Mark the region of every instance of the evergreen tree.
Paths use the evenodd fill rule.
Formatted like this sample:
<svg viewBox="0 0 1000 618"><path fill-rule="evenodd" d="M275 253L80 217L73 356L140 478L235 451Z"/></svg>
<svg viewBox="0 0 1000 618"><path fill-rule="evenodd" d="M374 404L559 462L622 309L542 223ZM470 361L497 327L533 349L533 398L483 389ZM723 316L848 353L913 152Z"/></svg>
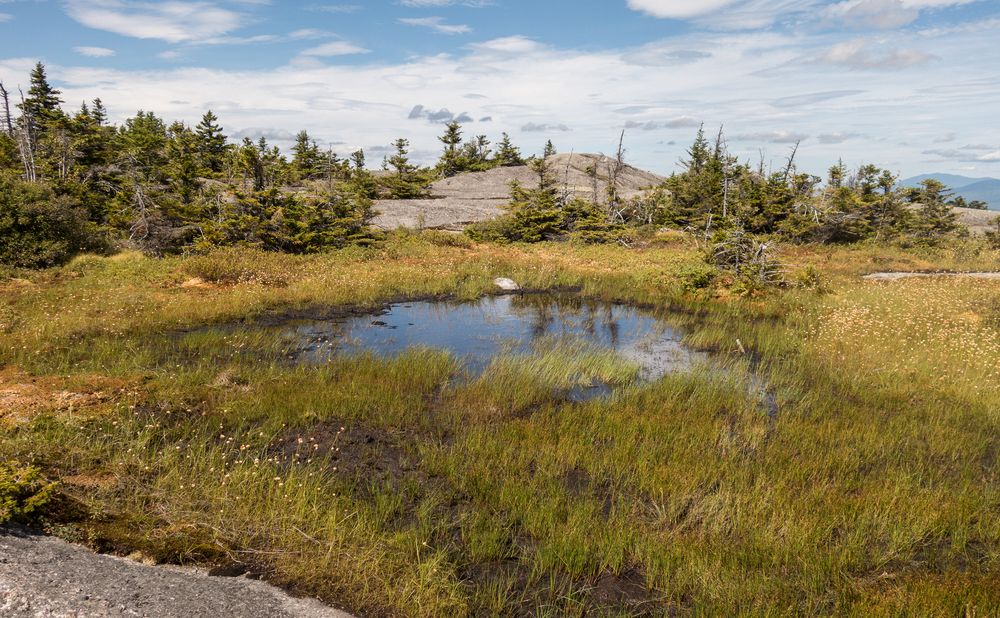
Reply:
<svg viewBox="0 0 1000 618"><path fill-rule="evenodd" d="M195 133L188 127L179 122L174 122L169 129L169 140L167 146L167 164L171 187L184 205L192 205L200 185L199 177L200 165L198 157L198 143Z"/></svg>
<svg viewBox="0 0 1000 618"><path fill-rule="evenodd" d="M307 131L303 130L296 135L295 142L291 149L293 154L292 167L300 179L312 179L322 176L324 170L323 157L317 144L309 135Z"/></svg>
<svg viewBox="0 0 1000 618"><path fill-rule="evenodd" d="M957 216L947 201L952 195L947 186L935 179L926 179L920 183L921 188L911 190L907 196L910 202L916 206L916 215L913 223L915 235L926 238L932 238L944 235L954 231L957 227L956 220Z"/></svg>
<svg viewBox="0 0 1000 618"><path fill-rule="evenodd" d="M387 159L386 164L394 172L386 180L387 188L392 199L410 199L422 197L426 192L417 167L409 162L409 141L401 137L394 142L395 153Z"/></svg>
<svg viewBox="0 0 1000 618"><path fill-rule="evenodd" d="M144 178L151 179L162 177L164 164L166 160L167 130L164 122L153 113L140 110L134 117L127 119L124 126L119 130L116 142L119 158L124 168L141 173Z"/></svg>
<svg viewBox="0 0 1000 618"><path fill-rule="evenodd" d="M462 140L462 134L461 125L454 121L447 124L446 129L444 134L437 139L445 146L437 166L440 173L445 177L453 176L465 170L466 162L461 148Z"/></svg>
<svg viewBox="0 0 1000 618"><path fill-rule="evenodd" d="M32 124L33 129L44 130L48 124L57 119L62 115L60 107L62 100L60 96L61 92L50 85L44 65L38 61L30 74L30 85L27 96L21 106L22 111Z"/></svg>
<svg viewBox="0 0 1000 618"><path fill-rule="evenodd" d="M366 166L366 158L363 149L359 149L351 154L351 160L354 166L354 169L358 171L365 170Z"/></svg>
<svg viewBox="0 0 1000 618"><path fill-rule="evenodd" d="M93 100L91 110L91 116L96 124L102 127L107 124L107 112L103 104L102 99L98 97Z"/></svg>
<svg viewBox="0 0 1000 618"><path fill-rule="evenodd" d="M548 140L545 145L543 152L543 158L548 158L557 154L556 148L551 140Z"/></svg>
<svg viewBox="0 0 1000 618"><path fill-rule="evenodd" d="M462 146L461 160L463 165L463 171L483 171L491 167L490 160L491 151L490 146L491 143L486 135L479 135Z"/></svg>
<svg viewBox="0 0 1000 618"><path fill-rule="evenodd" d="M508 167L521 166L525 164L520 149L513 145L508 134L504 132L501 140L498 146L496 156L494 160L496 165L502 167Z"/></svg>
<svg viewBox="0 0 1000 618"><path fill-rule="evenodd" d="M708 164L710 156L710 146L705 134L703 124L697 132L695 140L687 152L688 158L681 163L687 172L697 174L701 172Z"/></svg>
<svg viewBox="0 0 1000 618"><path fill-rule="evenodd" d="M204 169L213 174L218 174L223 168L227 146L227 138L218 122L218 117L209 109L203 116L196 128L196 135L197 149L201 160L201 164Z"/></svg>

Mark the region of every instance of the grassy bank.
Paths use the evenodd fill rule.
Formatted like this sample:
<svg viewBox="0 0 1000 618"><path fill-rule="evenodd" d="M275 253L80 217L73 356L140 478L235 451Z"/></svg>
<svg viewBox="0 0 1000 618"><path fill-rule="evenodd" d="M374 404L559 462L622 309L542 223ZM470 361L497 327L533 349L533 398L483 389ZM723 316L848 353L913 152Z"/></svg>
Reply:
<svg viewBox="0 0 1000 618"><path fill-rule="evenodd" d="M699 254L683 237L667 237L640 249L554 245L496 247L412 235L396 237L380 248L296 258L245 251L155 261L136 255L79 259L59 270L23 273L4 281L0 309L1 457L32 463L59 482L65 503L52 530L103 549L145 554L161 561L206 563L264 573L272 581L367 615L900 615L991 615L1000 609L1000 493L996 471L1000 352L1000 282L924 279L884 283L860 281L859 274L881 270L992 269L998 255L960 247L911 252L882 248L786 248L783 257L794 285L746 299L719 287L693 290L689 278ZM388 299L439 296L473 298L489 291L499 275L533 288L576 288L585 296L669 307L692 344L712 351L726 372L705 367L628 388L617 398L570 404L556 394L572 380L563 370L567 350L543 351L529 364L502 357L479 378L456 382L460 363L442 352L415 349L393 360L361 355L307 368L288 364L280 343L249 327L207 331L197 327L323 306L373 307ZM598 355L579 357L594 374L626 382L630 369ZM756 385L762 379L776 392L779 411L772 416Z"/></svg>

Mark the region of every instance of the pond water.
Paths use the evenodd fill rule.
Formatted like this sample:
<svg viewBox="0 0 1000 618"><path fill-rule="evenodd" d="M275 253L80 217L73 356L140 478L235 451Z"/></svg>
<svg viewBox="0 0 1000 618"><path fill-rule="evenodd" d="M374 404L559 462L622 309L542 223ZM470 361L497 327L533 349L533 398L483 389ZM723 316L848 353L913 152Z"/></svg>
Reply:
<svg viewBox="0 0 1000 618"><path fill-rule="evenodd" d="M682 345L681 334L650 313L627 305L588 301L575 296L530 294L485 297L473 302L430 301L398 303L372 314L322 319L298 319L281 323L282 335L293 358L300 362L321 363L343 353L372 352L389 358L413 347L425 347L446 350L463 362L472 375L480 375L500 353L530 354L540 342L567 341L584 344L600 350L610 350L639 366L641 380L654 380L670 372L686 369L702 355Z"/></svg>

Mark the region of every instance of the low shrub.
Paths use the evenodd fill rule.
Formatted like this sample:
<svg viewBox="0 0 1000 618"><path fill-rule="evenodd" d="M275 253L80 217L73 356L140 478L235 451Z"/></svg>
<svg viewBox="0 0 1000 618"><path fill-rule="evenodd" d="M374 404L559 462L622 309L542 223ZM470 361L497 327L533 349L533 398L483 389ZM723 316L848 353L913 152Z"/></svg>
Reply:
<svg viewBox="0 0 1000 618"><path fill-rule="evenodd" d="M420 238L436 246L470 248L474 247L474 241L466 235L438 230L423 230L420 234Z"/></svg>
<svg viewBox="0 0 1000 618"><path fill-rule="evenodd" d="M206 254L193 256L184 263L184 270L188 274L208 282L226 285L245 284L257 284L278 287L287 286L291 257L258 249L242 248L222 248Z"/></svg>
<svg viewBox="0 0 1000 618"><path fill-rule="evenodd" d="M718 273L717 269L711 265L706 263L688 263L681 266L678 270L677 275L681 282L683 288L687 291L693 291L708 288L714 281Z"/></svg>
<svg viewBox="0 0 1000 618"><path fill-rule="evenodd" d="M17 461L0 462L0 524L11 523L31 523L42 514L54 495L56 483L46 481L38 469L32 466L24 465Z"/></svg>

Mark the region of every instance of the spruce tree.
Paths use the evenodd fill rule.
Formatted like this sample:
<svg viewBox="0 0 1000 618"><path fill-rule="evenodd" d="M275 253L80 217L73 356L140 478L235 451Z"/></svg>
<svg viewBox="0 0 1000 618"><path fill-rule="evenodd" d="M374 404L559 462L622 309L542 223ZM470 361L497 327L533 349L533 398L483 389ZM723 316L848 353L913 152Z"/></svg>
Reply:
<svg viewBox="0 0 1000 618"><path fill-rule="evenodd" d="M60 105L62 101L59 96L61 92L50 85L44 65L39 61L32 71L30 77L30 85L27 96L22 105L22 111L28 116L35 127L44 129L46 124L58 118L61 114Z"/></svg>
<svg viewBox="0 0 1000 618"><path fill-rule="evenodd" d="M409 141L401 137L394 142L395 153L386 160L386 165L393 170L393 174L385 180L391 199L411 199L423 196L425 192L417 167L409 162Z"/></svg>
<svg viewBox="0 0 1000 618"><path fill-rule="evenodd" d="M176 121L169 129L169 139L167 147L167 163L171 187L184 205L192 204L200 186L199 176L200 168L197 149L198 145L196 136L190 128Z"/></svg>
<svg viewBox="0 0 1000 618"><path fill-rule="evenodd" d="M102 102L101 98L95 98L92 103L91 110L91 116L96 123L100 126L104 126L107 122L107 112Z"/></svg>
<svg viewBox="0 0 1000 618"><path fill-rule="evenodd" d="M453 176L465 170L466 162L461 148L462 140L462 134L461 125L454 121L447 124L446 129L444 134L437 139L444 145L444 149L438 163L438 169L442 176L447 177Z"/></svg>
<svg viewBox="0 0 1000 618"><path fill-rule="evenodd" d="M223 168L227 146L227 139L222 128L218 123L218 117L209 109L203 116L196 128L197 149L201 159L201 163L204 169L214 174L221 172Z"/></svg>
<svg viewBox="0 0 1000 618"><path fill-rule="evenodd" d="M508 134L504 132L501 140L498 145L497 152L494 161L497 166L504 167L508 167L523 166L525 162L521 154L520 149L513 145Z"/></svg>
<svg viewBox="0 0 1000 618"><path fill-rule="evenodd" d="M323 158L315 141L311 139L307 131L303 130L296 135L296 140L291 149L293 154L292 167L300 179L312 179L321 176L324 171Z"/></svg>
<svg viewBox="0 0 1000 618"><path fill-rule="evenodd" d="M953 209L947 202L951 195L950 191L947 186L935 179L926 179L920 183L922 188L912 190L908 196L911 202L917 206L914 228L916 235L925 238L934 238L954 231L957 227L956 220L957 216Z"/></svg>

